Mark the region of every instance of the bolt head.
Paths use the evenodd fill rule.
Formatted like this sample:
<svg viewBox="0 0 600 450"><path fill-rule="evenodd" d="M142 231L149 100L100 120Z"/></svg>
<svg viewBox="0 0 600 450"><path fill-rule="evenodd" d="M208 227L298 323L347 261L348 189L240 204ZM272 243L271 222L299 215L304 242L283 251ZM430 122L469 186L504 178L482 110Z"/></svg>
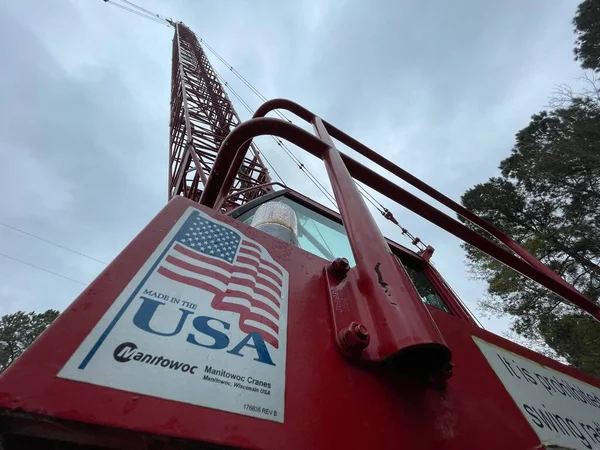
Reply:
<svg viewBox="0 0 600 450"><path fill-rule="evenodd" d="M345 277L347 273L350 269L349 261L345 258L337 258L330 264L329 269L330 273L336 277L336 278L341 279Z"/></svg>
<svg viewBox="0 0 600 450"><path fill-rule="evenodd" d="M364 325L354 322L352 322L349 326L341 330L338 335L338 339L341 346L345 351L354 354L359 353L369 345L370 337L367 329Z"/></svg>
<svg viewBox="0 0 600 450"><path fill-rule="evenodd" d="M357 323L356 325L355 323L353 330L357 337L362 340L368 340L369 338L369 334L367 329L364 325Z"/></svg>

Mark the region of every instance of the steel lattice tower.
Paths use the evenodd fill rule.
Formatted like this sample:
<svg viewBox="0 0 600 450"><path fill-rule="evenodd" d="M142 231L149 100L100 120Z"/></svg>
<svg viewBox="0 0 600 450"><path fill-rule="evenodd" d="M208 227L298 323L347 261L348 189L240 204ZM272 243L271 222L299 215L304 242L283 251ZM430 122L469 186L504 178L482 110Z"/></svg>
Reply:
<svg viewBox="0 0 600 450"><path fill-rule="evenodd" d="M169 199L180 194L197 202L207 180L221 144L230 131L239 124L240 120L196 36L188 27L181 23L173 23L175 30L173 41L169 159ZM253 144L236 178L226 206L241 205L272 190L271 186L246 190L270 182L269 174L260 157L258 149Z"/></svg>

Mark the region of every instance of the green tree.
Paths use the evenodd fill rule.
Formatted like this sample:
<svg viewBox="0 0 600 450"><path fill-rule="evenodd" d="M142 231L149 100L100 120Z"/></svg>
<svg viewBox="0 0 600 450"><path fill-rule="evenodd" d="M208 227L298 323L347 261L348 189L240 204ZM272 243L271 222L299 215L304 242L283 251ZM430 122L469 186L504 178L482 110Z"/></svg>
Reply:
<svg viewBox="0 0 600 450"><path fill-rule="evenodd" d="M56 318L59 314L59 311L50 309L42 313L37 313L33 312L27 313L21 311L11 314L5 315L0 318L0 373L6 369Z"/></svg>
<svg viewBox="0 0 600 450"><path fill-rule="evenodd" d="M510 156L500 163L501 175L467 190L460 200L464 206L507 233L545 264L594 301L600 301L600 104L591 97L573 97L563 102L564 106L534 115L529 125L517 133L515 145ZM480 303L484 309L495 314L513 316L512 330L523 337L538 341L543 340L559 355L578 368L600 377L600 326L592 318L545 289L471 247L465 246L468 261L473 272L488 283L488 298Z"/></svg>
<svg viewBox="0 0 600 450"><path fill-rule="evenodd" d="M600 71L600 0L585 0L579 5L575 16L573 20L577 37L574 50L576 60L578 60L584 69L591 69L595 71Z"/></svg>

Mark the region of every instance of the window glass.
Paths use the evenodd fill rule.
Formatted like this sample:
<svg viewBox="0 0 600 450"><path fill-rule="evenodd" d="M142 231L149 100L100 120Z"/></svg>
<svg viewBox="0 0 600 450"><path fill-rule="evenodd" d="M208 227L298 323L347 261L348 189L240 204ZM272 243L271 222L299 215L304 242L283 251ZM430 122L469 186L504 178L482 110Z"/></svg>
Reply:
<svg viewBox="0 0 600 450"><path fill-rule="evenodd" d="M347 236L342 225L312 210L301 205L285 196L280 196L273 200L279 202L289 205L296 213L298 221L298 241L299 247L307 251L323 258L331 261L339 257L346 257L353 267L355 262ZM238 217L238 219L246 223L251 224L256 207Z"/></svg>
<svg viewBox="0 0 600 450"><path fill-rule="evenodd" d="M293 208L296 213L298 221L298 243L300 248L330 261L338 257L344 257L348 259L352 267L356 265L347 236L342 225L296 202L285 196L280 196L271 201L283 202ZM413 268L402 263L406 270L423 302L429 305L450 313L449 309L435 289L423 271ZM239 215L238 220L250 224L257 207Z"/></svg>
<svg viewBox="0 0 600 450"><path fill-rule="evenodd" d="M442 310L448 313L451 312L428 278L423 271L415 269L409 266L405 265L404 266L419 295L424 303Z"/></svg>

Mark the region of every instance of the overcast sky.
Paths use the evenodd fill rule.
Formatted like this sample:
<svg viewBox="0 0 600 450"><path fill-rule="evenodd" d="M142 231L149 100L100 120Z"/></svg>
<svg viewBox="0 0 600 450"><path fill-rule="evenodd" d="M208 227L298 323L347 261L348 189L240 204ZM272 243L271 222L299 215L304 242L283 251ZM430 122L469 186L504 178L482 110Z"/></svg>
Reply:
<svg viewBox="0 0 600 450"><path fill-rule="evenodd" d="M544 108L555 85L564 82L574 84L581 73L571 54L574 40L571 23L578 1L406 1L275 1L137 0L140 5L187 24L269 98L285 97L304 105L457 201L465 190L498 174L497 166L510 152L516 132L527 124L530 116ZM167 199L167 158L172 30L96 0L0 0L0 221L109 263L159 211ZM79 256L0 225L0 315L20 310L64 309L105 266L101 263ZM471 279L459 241L397 205L386 203L401 223L437 250L432 261L489 330L499 333L507 329L507 319L484 319L475 304L485 293L485 286ZM307 179L268 141L261 147L289 185L324 201ZM209 53L212 63L254 109L261 103ZM392 225L376 217L387 237L408 245ZM325 177L321 163L304 154L300 156L321 180ZM6 256L35 265L77 281L71 281L20 263ZM250 116L232 97L242 119Z"/></svg>

